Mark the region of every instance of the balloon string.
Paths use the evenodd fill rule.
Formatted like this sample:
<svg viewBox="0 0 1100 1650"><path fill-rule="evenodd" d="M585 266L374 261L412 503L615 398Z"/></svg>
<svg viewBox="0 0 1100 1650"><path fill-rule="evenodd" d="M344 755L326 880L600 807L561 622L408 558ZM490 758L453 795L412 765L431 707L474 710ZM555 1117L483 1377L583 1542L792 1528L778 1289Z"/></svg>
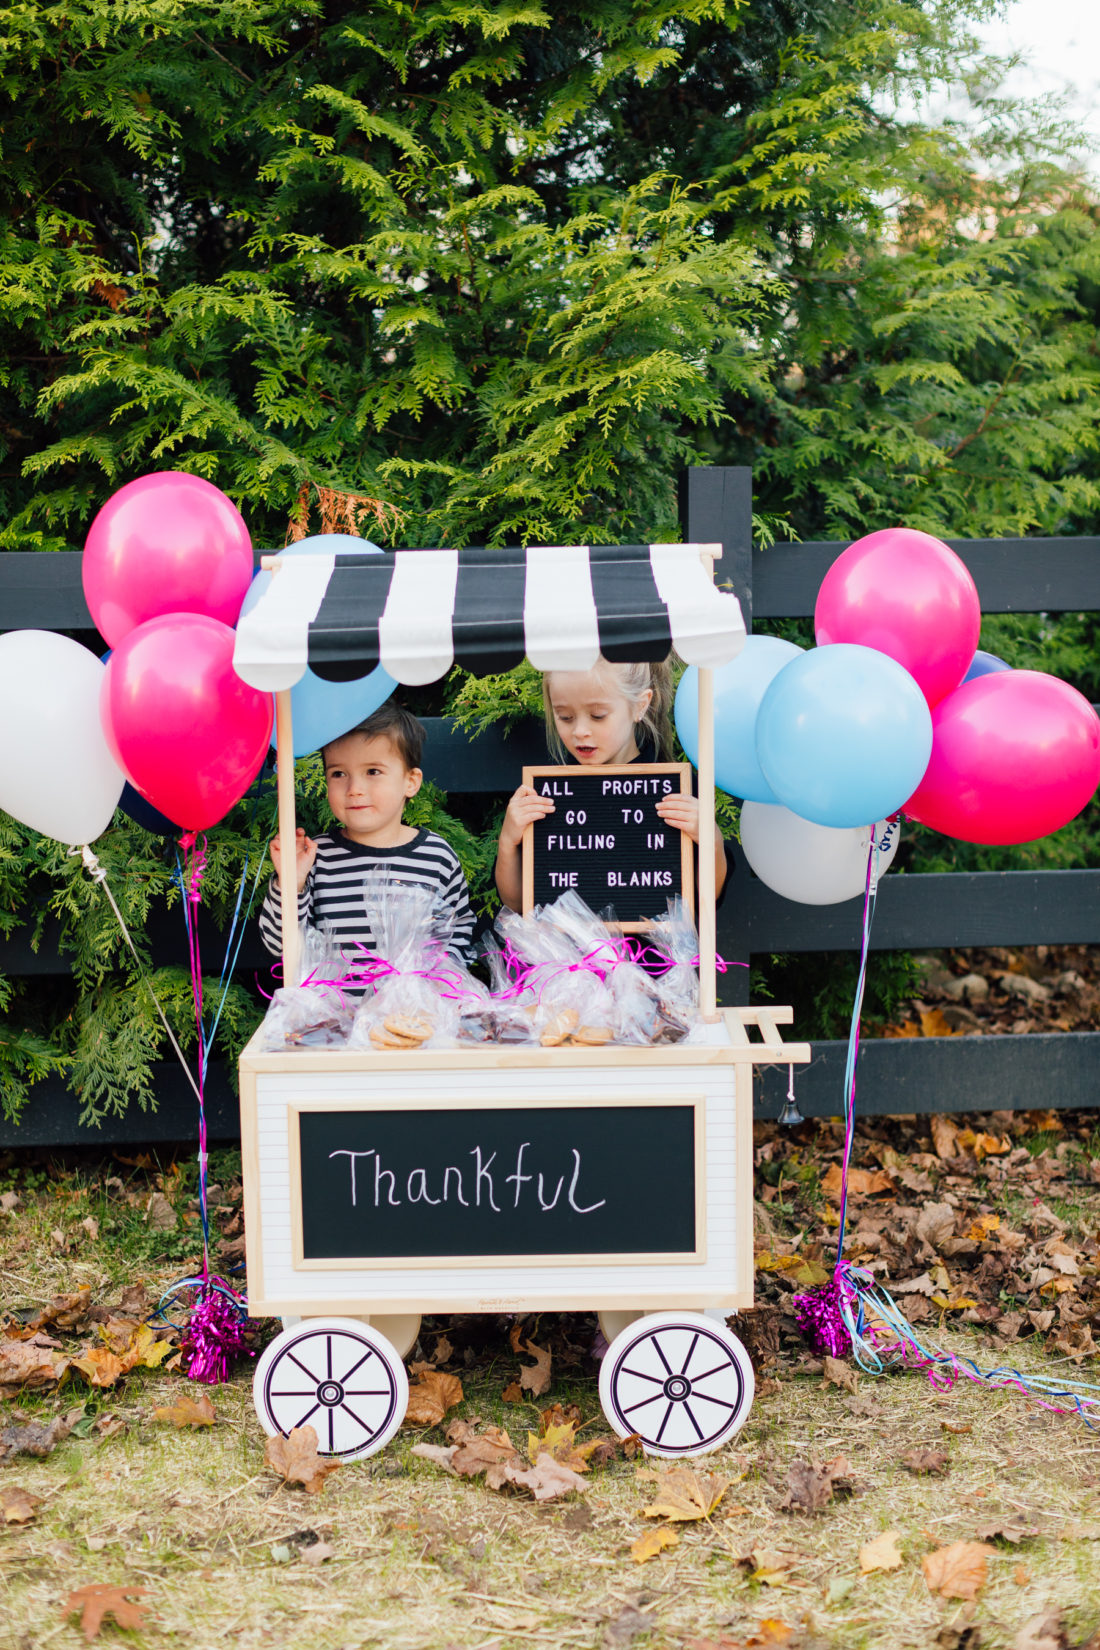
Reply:
<svg viewBox="0 0 1100 1650"><path fill-rule="evenodd" d="M187 832L179 839L186 856L186 891L188 911L187 925L190 975L199 1053L198 1064L199 1143L198 1148L199 1183L199 1209L203 1240L203 1257L202 1274L204 1295L209 1281L209 1217L207 1195L208 1146L204 1094L205 1073L207 1064L203 1020L203 993L198 919L198 911L201 900L201 887L206 861L206 847L205 838L200 842L194 833Z"/></svg>
<svg viewBox="0 0 1100 1650"><path fill-rule="evenodd" d="M1012 1388L1032 1398L1039 1406L1060 1414L1076 1413L1091 1430L1100 1426L1096 1416L1100 1403L1100 1386L1086 1381L1057 1381L1044 1375L1026 1375L1011 1367L981 1368L974 1360L932 1343L924 1345L896 1302L869 1271L844 1260L850 1164L854 1141L855 1092L861 1016L879 871L878 854L888 839L885 834L883 843L870 843L864 897L860 963L850 1029L843 1091L845 1131L842 1163L837 1255L832 1280L816 1289L793 1298L799 1325L818 1350L840 1358L851 1354L866 1372L879 1375L892 1365L905 1364L924 1374L937 1390L949 1390L960 1378L993 1388Z"/></svg>
<svg viewBox="0 0 1100 1650"><path fill-rule="evenodd" d="M168 1038L191 1087L201 1105L201 1096L198 1085L162 1006L111 889L105 869L89 845L69 850L71 855L80 855L86 868L94 881L101 886L115 916L124 939L136 963L140 980L145 987L163 1025Z"/></svg>

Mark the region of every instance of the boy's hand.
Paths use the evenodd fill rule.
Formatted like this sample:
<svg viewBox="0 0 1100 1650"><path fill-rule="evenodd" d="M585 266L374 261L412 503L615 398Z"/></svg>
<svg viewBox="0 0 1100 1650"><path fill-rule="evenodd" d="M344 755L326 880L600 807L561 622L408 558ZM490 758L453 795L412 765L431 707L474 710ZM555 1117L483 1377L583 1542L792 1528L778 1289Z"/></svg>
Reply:
<svg viewBox="0 0 1100 1650"><path fill-rule="evenodd" d="M689 839L697 844L699 840L699 801L693 796L680 793L674 793L662 798L656 805L656 811L665 823L687 835Z"/></svg>
<svg viewBox="0 0 1100 1650"><path fill-rule="evenodd" d="M296 885L299 894L303 891L317 854L317 842L308 837L302 828L297 828L295 840L295 863ZM285 885L281 860L280 838L276 835L270 846L271 856L281 888Z"/></svg>
<svg viewBox="0 0 1100 1650"><path fill-rule="evenodd" d="M515 851L520 847L524 832L529 825L554 811L554 803L551 797L539 795L531 786L520 786L510 800L500 834L500 847Z"/></svg>

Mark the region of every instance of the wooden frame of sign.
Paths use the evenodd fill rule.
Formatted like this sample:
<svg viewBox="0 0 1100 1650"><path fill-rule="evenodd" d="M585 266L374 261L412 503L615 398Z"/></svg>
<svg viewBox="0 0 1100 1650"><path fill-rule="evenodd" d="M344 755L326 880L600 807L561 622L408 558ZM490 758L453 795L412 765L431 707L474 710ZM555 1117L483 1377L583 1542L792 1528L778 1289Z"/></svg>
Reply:
<svg viewBox="0 0 1100 1650"><path fill-rule="evenodd" d="M636 763L600 766L524 766L523 784L575 805L564 807L556 802L555 813L526 827L522 841L522 909L524 916L572 887L596 912L611 904L619 912L633 909L626 902L635 897L653 910L640 918L623 917L612 925L621 932L643 932L664 916L668 899L681 896L692 920L695 914L693 842L681 831L679 847L665 840L674 833L653 810L662 795L691 793L691 765L687 763ZM560 859L560 867L541 874L540 860L554 852ZM585 855L600 855L601 872L593 874L584 863ZM562 826L553 828L559 812Z"/></svg>

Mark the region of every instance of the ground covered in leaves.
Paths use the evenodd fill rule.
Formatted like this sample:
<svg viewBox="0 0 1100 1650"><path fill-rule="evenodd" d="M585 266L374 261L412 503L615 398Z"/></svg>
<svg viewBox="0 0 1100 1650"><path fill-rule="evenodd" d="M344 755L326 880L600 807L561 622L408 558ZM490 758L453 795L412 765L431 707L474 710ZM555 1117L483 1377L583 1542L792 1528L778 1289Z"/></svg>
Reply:
<svg viewBox="0 0 1100 1650"><path fill-rule="evenodd" d="M1100 1435L1011 1394L966 1386L939 1393L916 1374L875 1379L809 1356L795 1335L790 1296L825 1273L835 1240L840 1140L832 1124L757 1129L758 1309L734 1321L757 1362L759 1400L735 1445L693 1465L651 1463L609 1437L596 1393L595 1320L581 1316L431 1319L411 1360L410 1423L380 1458L330 1471L306 1434L267 1443L252 1411L247 1359L226 1387L199 1389L181 1375L179 1333L147 1314L164 1284L185 1272L197 1252L193 1173L188 1157L109 1162L19 1154L0 1164L0 1645L25 1650L90 1642L354 1650L369 1645L494 1650L531 1644L717 1650L757 1647L941 1646L946 1650L1100 1650ZM1100 1268L1100 1144L1086 1115L865 1121L856 1140L850 1252L894 1290L925 1333L984 1362L1091 1378ZM235 1264L241 1238L237 1162L226 1152L215 1160L215 1238L224 1268Z"/></svg>

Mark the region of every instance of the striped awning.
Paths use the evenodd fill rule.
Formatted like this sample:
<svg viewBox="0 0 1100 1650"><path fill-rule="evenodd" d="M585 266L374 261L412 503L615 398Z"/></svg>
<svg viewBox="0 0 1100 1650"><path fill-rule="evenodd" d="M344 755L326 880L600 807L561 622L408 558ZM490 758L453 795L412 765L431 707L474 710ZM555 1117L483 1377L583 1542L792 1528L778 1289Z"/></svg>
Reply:
<svg viewBox="0 0 1100 1650"><path fill-rule="evenodd" d="M238 676L258 690L274 692L294 686L308 666L321 677L336 681L358 679L381 664L399 684L420 685L438 680L456 663L478 675L506 671L527 658L539 670L588 670L600 654L614 662L664 659L672 648L688 663L713 667L731 660L744 644L745 628L736 596L716 589L701 556L715 546L671 545L530 547L525 550L430 549L359 555L284 557L261 600L238 624L234 663Z"/></svg>

